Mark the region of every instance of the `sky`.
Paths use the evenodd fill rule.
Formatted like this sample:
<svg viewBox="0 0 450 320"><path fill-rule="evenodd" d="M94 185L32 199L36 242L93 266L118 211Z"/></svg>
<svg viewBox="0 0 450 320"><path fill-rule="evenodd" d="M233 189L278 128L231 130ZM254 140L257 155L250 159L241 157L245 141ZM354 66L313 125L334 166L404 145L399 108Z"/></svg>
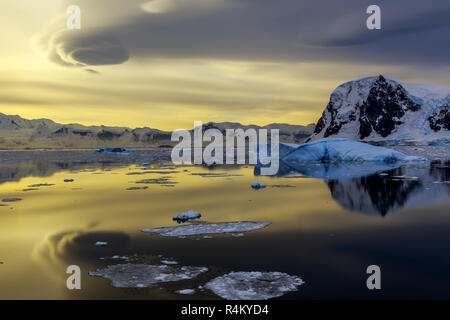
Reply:
<svg viewBox="0 0 450 320"><path fill-rule="evenodd" d="M30 118L48 118L58 122L156 128L166 130L192 128L194 120L223 122L228 121L262 125L273 123L308 124L317 121L326 105L332 90L344 82L368 76L382 74L398 81L450 85L450 2L446 0L399 0L393 1L337 0L98 0L1 0L0 5L0 112ZM366 8L373 3L381 7L381 30L368 30ZM81 11L81 29L67 29L67 7L77 5Z"/></svg>

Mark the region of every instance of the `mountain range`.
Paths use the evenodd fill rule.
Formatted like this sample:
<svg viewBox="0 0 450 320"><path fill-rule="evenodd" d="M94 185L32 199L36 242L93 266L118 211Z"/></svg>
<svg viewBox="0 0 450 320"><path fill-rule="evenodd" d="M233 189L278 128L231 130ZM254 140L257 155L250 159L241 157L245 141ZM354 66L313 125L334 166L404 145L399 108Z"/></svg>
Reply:
<svg viewBox="0 0 450 320"><path fill-rule="evenodd" d="M166 145L172 145L176 143L171 141L171 132L146 127L138 128L99 126L86 126L79 124L60 124L48 119L40 119L28 120L16 115L7 115L0 113L0 147L9 148L47 148L51 147L62 148L91 148L114 147L152 147ZM245 130L251 128L280 129L280 141L291 143L300 143L310 136L316 126L312 124L306 126L277 123L265 126L247 125L228 122L220 123L210 122L203 125L205 130L209 128L215 128L220 130L241 128Z"/></svg>
<svg viewBox="0 0 450 320"><path fill-rule="evenodd" d="M378 75L344 83L334 90L326 107L316 125L312 124L306 126L277 123L264 126L246 125L230 122L209 122L204 125L204 129L215 128L223 132L227 129L248 128L280 129L280 142L293 143L301 143L327 138L347 138L377 144L450 144L450 87L425 84L411 84L398 82L382 75ZM48 119L28 120L16 115L12 116L0 113L0 147L18 148L29 147L97 148L106 147L150 147L175 144L171 139L171 132L146 127L138 128L99 126L86 126L78 124L60 124Z"/></svg>
<svg viewBox="0 0 450 320"><path fill-rule="evenodd" d="M347 138L375 143L389 144L410 143L440 144L450 142L450 87L422 84L410 84L397 82L382 75L369 77L345 83L336 88L331 95L330 100L316 126L313 134L307 141L312 141L327 137Z"/></svg>

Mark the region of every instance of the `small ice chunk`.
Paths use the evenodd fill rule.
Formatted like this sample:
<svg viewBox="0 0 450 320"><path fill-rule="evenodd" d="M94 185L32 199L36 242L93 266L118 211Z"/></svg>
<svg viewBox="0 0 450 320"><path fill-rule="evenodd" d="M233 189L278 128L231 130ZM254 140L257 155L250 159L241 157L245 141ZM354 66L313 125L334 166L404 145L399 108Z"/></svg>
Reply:
<svg viewBox="0 0 450 320"><path fill-rule="evenodd" d="M262 188L266 188L266 184L262 183L255 182L251 184L251 186L252 188L257 190Z"/></svg>
<svg viewBox="0 0 450 320"><path fill-rule="evenodd" d="M297 291L299 286L300 286L304 283L302 279L296 276L292 276L285 273L277 272L232 272L216 278L206 283L205 287L224 299L231 300L264 300L281 296L288 292Z"/></svg>
<svg viewBox="0 0 450 320"><path fill-rule="evenodd" d="M186 295L191 295L195 293L195 290L193 289L184 289L176 291L176 293Z"/></svg>
<svg viewBox="0 0 450 320"><path fill-rule="evenodd" d="M115 255L111 257L111 259L115 259L116 261L116 259L121 260L129 260L129 258L130 257L124 256Z"/></svg>
<svg viewBox="0 0 450 320"><path fill-rule="evenodd" d="M185 222L189 220L195 219L199 219L201 216L201 214L192 210L186 212L184 212L177 215L173 217L173 221L177 221L179 223Z"/></svg>
<svg viewBox="0 0 450 320"><path fill-rule="evenodd" d="M245 235L242 233L233 233L232 236L235 237L242 237Z"/></svg>
<svg viewBox="0 0 450 320"><path fill-rule="evenodd" d="M97 150L96 151L96 152L101 153L123 153L127 151L125 148L102 148Z"/></svg>
<svg viewBox="0 0 450 320"><path fill-rule="evenodd" d="M47 186L52 186L55 184L51 184L44 183L40 184L35 184L27 186L30 188L35 188Z"/></svg>
<svg viewBox="0 0 450 320"><path fill-rule="evenodd" d="M394 176L390 177L394 180L394 179L407 180L419 180L419 178L414 176L409 176L404 175L400 176Z"/></svg>
<svg viewBox="0 0 450 320"><path fill-rule="evenodd" d="M97 246L105 246L109 243L101 241L100 241L98 241L94 244Z"/></svg>
<svg viewBox="0 0 450 320"><path fill-rule="evenodd" d="M168 265L174 265L179 263L177 261L169 260L161 260L161 263Z"/></svg>
<svg viewBox="0 0 450 320"><path fill-rule="evenodd" d="M271 222L253 222L245 221L243 222L231 222L227 223L205 224L195 224L172 227L157 228L149 229L143 229L142 232L158 233L162 236L168 236L177 237L197 235L212 234L229 233L233 233L246 232L261 229L269 225Z"/></svg>

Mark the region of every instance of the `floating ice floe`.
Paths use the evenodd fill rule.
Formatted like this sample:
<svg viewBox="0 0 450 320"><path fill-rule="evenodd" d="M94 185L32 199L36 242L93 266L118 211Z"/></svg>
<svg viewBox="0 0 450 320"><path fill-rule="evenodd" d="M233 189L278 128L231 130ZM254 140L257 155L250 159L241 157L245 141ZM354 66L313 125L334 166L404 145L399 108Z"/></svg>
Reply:
<svg viewBox="0 0 450 320"><path fill-rule="evenodd" d="M196 224L172 227L157 228L149 229L143 229L142 232L158 233L162 236L180 237L196 235L211 234L232 233L247 232L256 230L261 229L269 225L271 222L230 222L228 223L204 224Z"/></svg>
<svg viewBox="0 0 450 320"><path fill-rule="evenodd" d="M47 186L52 186L55 184L50 184L45 183L41 184L35 184L27 186L30 188L35 188Z"/></svg>
<svg viewBox="0 0 450 320"><path fill-rule="evenodd" d="M6 198L1 201L3 202L13 202L20 201L23 199L19 198Z"/></svg>
<svg viewBox="0 0 450 320"><path fill-rule="evenodd" d="M201 216L201 214L192 210L189 210L191 211L181 213L173 217L173 221L177 221L179 223L185 222L189 220L195 219L199 219Z"/></svg>
<svg viewBox="0 0 450 320"><path fill-rule="evenodd" d="M304 283L302 279L296 276L292 276L285 273L277 272L232 272L216 278L206 283L205 287L224 299L231 300L264 300L276 297L280 297L288 292L297 291L299 286L300 286Z"/></svg>
<svg viewBox="0 0 450 320"><path fill-rule="evenodd" d="M130 187L125 190L129 191L140 190L145 190L149 188L146 186L143 187Z"/></svg>
<svg viewBox="0 0 450 320"><path fill-rule="evenodd" d="M391 175L390 180L402 181L403 180L410 180L414 181L419 180L419 178L414 176L409 176L404 175L400 176L392 176Z"/></svg>
<svg viewBox="0 0 450 320"><path fill-rule="evenodd" d="M176 293L186 295L191 295L195 293L195 289L184 289L176 291Z"/></svg>
<svg viewBox="0 0 450 320"><path fill-rule="evenodd" d="M97 150L96 151L96 152L101 153L123 153L128 151L124 148L102 148Z"/></svg>
<svg viewBox="0 0 450 320"><path fill-rule="evenodd" d="M98 241L94 244L97 246L107 246L108 244L108 242Z"/></svg>
<svg viewBox="0 0 450 320"><path fill-rule="evenodd" d="M138 184L157 184L163 186L168 186L172 187L176 184L179 183L174 181L169 177L161 177L159 178L143 179L135 182Z"/></svg>
<svg viewBox="0 0 450 320"><path fill-rule="evenodd" d="M296 187L292 185L288 185L278 184L276 185L272 185L269 187L276 188L291 188Z"/></svg>
<svg viewBox="0 0 450 320"><path fill-rule="evenodd" d="M161 263L168 265L175 265L179 263L177 261L169 260L161 260Z"/></svg>
<svg viewBox="0 0 450 320"><path fill-rule="evenodd" d="M252 188L257 190L262 188L266 188L266 184L262 183L255 182L251 184L251 186Z"/></svg>
<svg viewBox="0 0 450 320"><path fill-rule="evenodd" d="M232 236L235 237L242 237L245 235L242 233L232 233Z"/></svg>
<svg viewBox="0 0 450 320"><path fill-rule="evenodd" d="M409 156L403 153L387 148L375 146L349 139L344 139L328 138L301 145L283 157L282 158L283 161L317 161L324 162L347 161L374 161L391 162L389 163L400 161L424 161L427 159L413 156Z"/></svg>
<svg viewBox="0 0 450 320"><path fill-rule="evenodd" d="M205 267L179 266L156 265L138 264L131 264L123 264L111 265L103 269L99 269L89 273L90 276L94 276L106 278L112 280L112 286L117 287L129 288L134 287L147 287L157 283L171 282L192 279L196 277L200 274L209 270Z"/></svg>
<svg viewBox="0 0 450 320"><path fill-rule="evenodd" d="M124 256L115 255L110 258L112 259L127 260L129 260L129 257L125 256Z"/></svg>

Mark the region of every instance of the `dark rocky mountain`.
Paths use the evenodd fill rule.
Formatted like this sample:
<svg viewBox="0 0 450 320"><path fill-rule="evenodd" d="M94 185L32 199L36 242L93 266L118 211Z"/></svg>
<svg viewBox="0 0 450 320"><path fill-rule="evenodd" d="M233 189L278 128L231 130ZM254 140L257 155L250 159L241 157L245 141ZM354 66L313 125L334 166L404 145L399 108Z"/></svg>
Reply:
<svg viewBox="0 0 450 320"><path fill-rule="evenodd" d="M329 102L317 124L313 134L310 140L316 140L322 138L335 137L378 142L388 140L394 142L417 141L429 142L444 138L450 138L450 87L412 84L402 84L380 75L376 77L370 77L346 83L338 87L331 95Z"/></svg>
<svg viewBox="0 0 450 320"><path fill-rule="evenodd" d="M438 111L432 114L429 118L430 125L431 129L435 131L436 132L443 130L450 130L450 103L448 103L448 104L444 106Z"/></svg>

